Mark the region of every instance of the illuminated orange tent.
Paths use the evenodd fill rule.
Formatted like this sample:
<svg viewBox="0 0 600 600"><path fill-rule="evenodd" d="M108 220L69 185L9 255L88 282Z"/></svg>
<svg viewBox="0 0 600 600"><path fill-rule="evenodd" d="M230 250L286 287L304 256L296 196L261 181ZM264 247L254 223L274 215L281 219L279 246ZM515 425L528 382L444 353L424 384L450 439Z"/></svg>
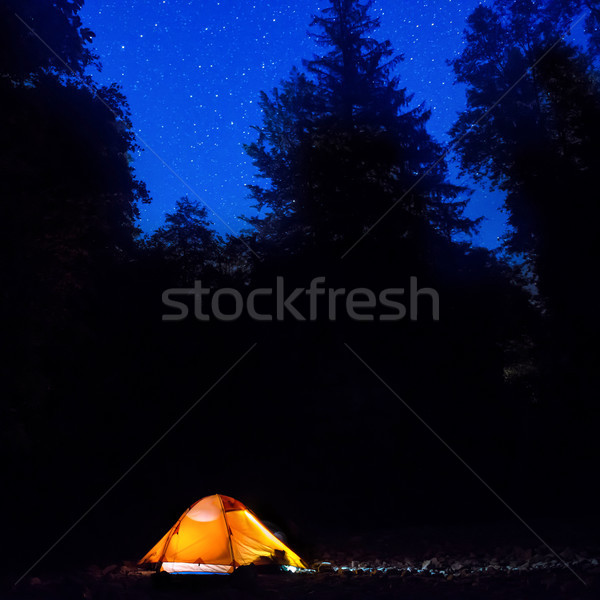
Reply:
<svg viewBox="0 0 600 600"><path fill-rule="evenodd" d="M157 570L173 573L232 573L237 567L245 565L279 564L300 568L306 568L304 561L279 539L242 503L227 496L217 494L203 498L187 509L174 525L150 551L139 561L139 565L155 565Z"/></svg>

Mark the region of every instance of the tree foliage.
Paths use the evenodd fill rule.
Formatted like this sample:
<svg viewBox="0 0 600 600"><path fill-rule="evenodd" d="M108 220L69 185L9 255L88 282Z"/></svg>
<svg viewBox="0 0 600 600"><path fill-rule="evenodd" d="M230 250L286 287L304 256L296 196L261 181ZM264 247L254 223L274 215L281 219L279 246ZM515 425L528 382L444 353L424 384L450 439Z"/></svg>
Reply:
<svg viewBox="0 0 600 600"><path fill-rule="evenodd" d="M425 127L430 114L423 106L411 107L411 98L392 73L403 57L394 54L389 41L379 42L372 37L380 21L368 15L372 3L353 0L332 0L331 5L314 18L312 35L317 43L328 51L303 62L307 73L296 70L270 95L263 93L260 102L264 120L258 128L258 140L246 148L262 178L268 183L249 187L259 209L267 209L266 216L248 219L263 244L278 246L286 252L298 252L302 248L319 248L321 252L341 255L377 222L369 236L371 243L421 246L437 236L449 240L453 234L472 230L476 223L463 217L464 201L456 201L462 189L447 182L441 146L432 139ZM389 215L378 223L389 210Z"/></svg>
<svg viewBox="0 0 600 600"><path fill-rule="evenodd" d="M174 266L182 280L191 283L201 276L205 276L208 272L214 274L218 268L220 260L222 241L211 227L207 209L200 205L198 201L191 200L186 196L177 201L174 212L165 214L165 224L157 229L148 240L147 244L152 250Z"/></svg>
<svg viewBox="0 0 600 600"><path fill-rule="evenodd" d="M39 410L66 380L61 378L67 365L85 361L87 346L101 331L93 308L112 302L120 281L120 275L136 254L138 204L149 200L145 185L135 177L133 157L137 150L127 101L118 86L97 87L84 70L96 62L88 44L94 35L82 25L78 12L84 2L61 0L46 2L28 0L21 2L5 1L0 3L0 193L3 233L0 242L2 285L0 308L12 317L2 325L2 339L12 350L10 359L2 367L11 400L23 412Z"/></svg>
<svg viewBox="0 0 600 600"><path fill-rule="evenodd" d="M505 204L512 230L505 240L505 249L525 262L525 269L530 272L546 320L544 330L537 333L534 352L541 367L540 385L546 398L563 395L588 403L588 387L595 376L595 367L589 351L600 331L600 325L593 297L583 289L600 259L597 242L597 225L600 218L600 204L593 190L597 187L596 176L600 168L600 89L592 43L585 49L561 37L581 9L591 9L588 27L594 18L596 3L545 1L541 2L497 0L492 6L478 6L468 18L464 51L452 64L458 81L467 85L467 104L451 131L463 169L476 178L488 177L492 185L506 192Z"/></svg>
<svg viewBox="0 0 600 600"><path fill-rule="evenodd" d="M526 253L533 262L540 289L548 298L558 300L565 270L581 267L588 254L598 213L598 204L588 192L594 184L592 173L598 169L600 157L598 150L600 111L600 91L591 56L573 44L559 39L573 15L561 3L549 1L543 3L498 1L492 7L480 6L469 16L465 51L452 62L458 81L467 84L468 107L459 117L452 130L463 168L477 178L488 177L494 185L507 192L506 205L513 230L507 240L508 249L516 253ZM482 117L520 77L518 84L487 117Z"/></svg>
<svg viewBox="0 0 600 600"><path fill-rule="evenodd" d="M50 1L30 0L3 0L0 4L0 74L15 81L31 80L44 73L52 72L70 75L72 71L83 77L86 66L97 62L97 57L89 46L95 36L93 32L84 26L78 13L85 0L54 0Z"/></svg>
<svg viewBox="0 0 600 600"><path fill-rule="evenodd" d="M88 76L82 78L84 69L95 60L87 45L93 36L82 24L77 13L83 2L55 2L4 2L2 26L7 28L1 42L11 50L1 54L0 85L2 92L2 171L1 186L5 232L2 242L5 256L10 256L10 272L28 273L31 278L64 292L84 287L91 271L104 260L119 260L133 252L139 203L149 201L145 185L135 177L131 159L137 150L126 99L117 86L95 87ZM14 11L29 25L39 38L17 20Z"/></svg>

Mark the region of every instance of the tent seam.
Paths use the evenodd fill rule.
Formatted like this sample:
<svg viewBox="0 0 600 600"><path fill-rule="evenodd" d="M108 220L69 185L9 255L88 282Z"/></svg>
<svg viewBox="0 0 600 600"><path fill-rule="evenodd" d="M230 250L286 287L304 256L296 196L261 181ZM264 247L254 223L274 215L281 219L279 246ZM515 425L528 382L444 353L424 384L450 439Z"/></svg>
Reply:
<svg viewBox="0 0 600 600"><path fill-rule="evenodd" d="M235 570L236 564L231 537L232 537L232 533L227 519L223 501L220 494L217 494L220 502L223 518L225 523L228 536L231 557L233 569Z"/></svg>

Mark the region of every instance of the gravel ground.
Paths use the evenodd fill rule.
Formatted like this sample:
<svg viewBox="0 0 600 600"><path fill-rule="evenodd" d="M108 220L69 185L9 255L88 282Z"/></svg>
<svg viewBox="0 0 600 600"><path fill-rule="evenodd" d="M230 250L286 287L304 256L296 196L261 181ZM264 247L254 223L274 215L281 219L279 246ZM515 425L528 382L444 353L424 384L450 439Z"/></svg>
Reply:
<svg viewBox="0 0 600 600"><path fill-rule="evenodd" d="M600 598L600 575L596 569L583 568L580 564L579 572L586 586L565 568L533 571L489 571L444 575L426 571L420 573L407 570L345 570L302 573L260 574L255 578L243 578L194 576L159 584L147 573L137 573L125 566L110 566L105 574L95 568L82 572L59 576L43 581L35 577L7 595L12 598L38 600L133 600L177 598L181 600L196 598L206 598L210 600L255 598L278 599L322 598L327 599L399 598L410 599L489 599L502 598L586 600Z"/></svg>
<svg viewBox="0 0 600 600"><path fill-rule="evenodd" d="M600 548L591 529L554 531L548 540L552 549L542 544L528 545L523 540L531 541L530 535L523 536L521 545L510 544L518 539L512 529L495 525L491 528L428 530L420 528L413 531L377 532L353 536L335 535L318 540L304 553L312 569L296 573L275 571L256 573L250 569L235 576L187 576L158 578L149 572L139 570L134 563L95 565L70 571L50 571L28 577L16 588L5 585L1 597L17 600L133 600L174 598L180 600L203 598L210 600L251 598L256 599L383 599L388 598L419 599L541 599L588 600L600 598Z"/></svg>

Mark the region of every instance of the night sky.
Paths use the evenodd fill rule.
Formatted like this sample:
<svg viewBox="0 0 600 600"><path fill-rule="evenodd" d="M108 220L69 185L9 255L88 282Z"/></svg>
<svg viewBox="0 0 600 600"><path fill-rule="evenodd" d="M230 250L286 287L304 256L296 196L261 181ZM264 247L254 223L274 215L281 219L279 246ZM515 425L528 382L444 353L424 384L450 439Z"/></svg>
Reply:
<svg viewBox="0 0 600 600"><path fill-rule="evenodd" d="M257 137L251 126L260 124L259 90L269 91L316 50L306 33L312 15L328 3L306 0L275 2L260 0L149 0L127 4L119 0L87 0L82 13L83 23L97 34L95 46L104 68L95 78L102 83L120 82L130 102L135 130L178 176L174 175L148 148L140 154L135 163L139 177L147 183L153 203L142 208L141 227L148 233L163 223L165 213L172 210L177 199L192 192L177 178L181 178L216 214L210 217L220 233L238 232L245 224L237 218L241 214L253 214L244 184L252 183L256 172L242 147ZM453 75L446 61L460 53L466 16L480 3L476 0L376 0L372 13L381 16L382 27L375 36L380 40L390 39L396 51L405 55L397 72L416 103L424 102L433 112L428 131L442 142L458 111L465 106L464 87L453 84ZM505 229L505 215L498 210L502 196L471 184L475 191L467 214L487 217L475 242L494 248Z"/></svg>

